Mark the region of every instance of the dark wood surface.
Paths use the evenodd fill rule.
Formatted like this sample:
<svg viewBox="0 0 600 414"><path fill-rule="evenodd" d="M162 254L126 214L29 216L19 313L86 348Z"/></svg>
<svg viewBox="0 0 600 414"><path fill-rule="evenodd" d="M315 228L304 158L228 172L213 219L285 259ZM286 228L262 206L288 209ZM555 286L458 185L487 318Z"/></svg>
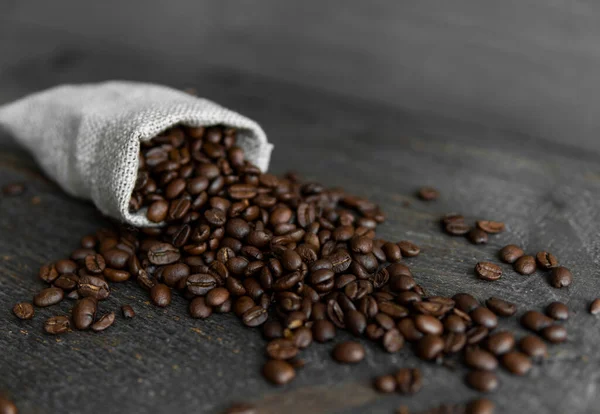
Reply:
<svg viewBox="0 0 600 414"><path fill-rule="evenodd" d="M342 186L381 204L389 219L378 234L391 240L409 239L422 246L422 256L407 260L417 279L432 295L469 291L482 300L494 295L517 302L520 314L528 308L540 309L552 300L562 300L572 308L568 343L550 348L550 358L524 378L513 377L500 370L501 390L491 395L502 413L596 413L600 404L600 320L586 313L590 300L599 295L600 233L600 142L588 139L584 145L548 140L467 121L452 120L430 112L408 110L315 87L284 82L239 70L175 64L113 44L85 40L85 48L63 47L78 42L66 32L10 24L1 28L0 102L58 83L123 78L160 82L177 87L193 86L202 94L261 122L275 146L271 169L279 173L290 169L331 186ZM186 302L178 296L167 310L154 308L137 285L125 283L100 308L114 311L127 302L135 308L138 317L128 322L118 316L116 324L104 333L77 332L55 338L42 333L42 321L48 316L68 311L70 303L39 311L31 322L18 321L9 311L15 302L29 299L43 284L36 279L38 266L69 254L81 237L105 222L90 204L67 197L37 169L31 158L4 135L0 136L0 185L16 181L27 183L27 193L17 198L0 197L0 393L10 396L24 413L218 412L233 401L254 400L263 413L389 413L402 404L416 412L447 402L464 402L479 395L463 384L464 368L454 370L417 361L408 347L393 356L367 341L367 359L355 367L339 366L328 357L332 345L315 345L301 355L308 362L292 385L278 389L267 384L258 373L264 359L261 333L243 327L232 315L217 315L203 322L187 317ZM505 276L494 284L475 279L472 268L478 260L497 260L497 249L510 242L522 245L529 253L548 248L575 273L575 282L569 289L553 290L543 272L524 278L503 265ZM460 210L470 219L485 218L505 220L509 229L482 247L442 234L436 222L441 214ZM426 379L423 390L415 397L382 396L371 391L371 378L404 366L420 366ZM424 203L413 198L415 189L424 184L435 185L443 194L436 203ZM500 324L524 334L513 319Z"/></svg>

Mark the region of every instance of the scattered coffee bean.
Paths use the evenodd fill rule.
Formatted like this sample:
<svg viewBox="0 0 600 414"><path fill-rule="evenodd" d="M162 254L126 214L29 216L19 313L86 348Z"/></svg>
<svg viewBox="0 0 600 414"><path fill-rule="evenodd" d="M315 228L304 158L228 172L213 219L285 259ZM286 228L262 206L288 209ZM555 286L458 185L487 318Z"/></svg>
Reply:
<svg viewBox="0 0 600 414"><path fill-rule="evenodd" d="M335 360L341 363L345 363L352 364L360 362L365 356L365 350L363 346L358 342L346 341L335 346L332 355Z"/></svg>
<svg viewBox="0 0 600 414"><path fill-rule="evenodd" d="M553 325L542 329L540 333L543 338L552 343L559 343L563 342L567 340L567 332L565 327L561 325Z"/></svg>
<svg viewBox="0 0 600 414"><path fill-rule="evenodd" d="M398 245L401 251L402 256L405 257L414 257L419 255L420 253L420 247L417 245L409 241L399 241Z"/></svg>
<svg viewBox="0 0 600 414"><path fill-rule="evenodd" d="M532 256L522 256L514 262L514 270L523 275L530 275L535 272L536 268L536 259Z"/></svg>
<svg viewBox="0 0 600 414"><path fill-rule="evenodd" d="M519 340L519 347L521 351L533 359L538 360L545 359L548 355L547 351L547 347L545 343L539 337L532 335L528 335Z"/></svg>
<svg viewBox="0 0 600 414"><path fill-rule="evenodd" d="M422 359L426 360L430 360L434 359L443 351L445 344L444 340L440 336L436 335L424 335L418 342L416 350L417 356Z"/></svg>
<svg viewBox="0 0 600 414"><path fill-rule="evenodd" d="M436 318L430 315L417 315L414 320L416 328L424 334L442 335L443 330L443 324Z"/></svg>
<svg viewBox="0 0 600 414"><path fill-rule="evenodd" d="M471 229L471 227L463 221L453 221L448 223L445 227L445 231L449 234L455 236L463 236L467 234Z"/></svg>
<svg viewBox="0 0 600 414"><path fill-rule="evenodd" d="M496 314L496 315L504 317L510 317L516 313L516 305L507 301L494 297L490 297L486 302L486 306Z"/></svg>
<svg viewBox="0 0 600 414"><path fill-rule="evenodd" d="M547 327L552 325L554 321L547 316L537 311L530 310L523 314L520 320L521 324L526 328L531 330L535 332L538 332Z"/></svg>
<svg viewBox="0 0 600 414"><path fill-rule="evenodd" d="M294 379L296 374L294 368L287 362L280 360L276 360L272 359L272 360L267 361L263 367L263 374L266 379L272 383L276 385L283 385L288 383Z"/></svg>
<svg viewBox="0 0 600 414"><path fill-rule="evenodd" d="M494 391L498 388L499 382L497 377L494 373L490 371L479 370L469 371L466 378L468 385L477 390L481 392L490 392Z"/></svg>
<svg viewBox="0 0 600 414"><path fill-rule="evenodd" d="M548 270L554 268L558 266L558 261L554 255L550 253L545 251L541 251L536 254L536 258L538 266L542 269Z"/></svg>
<svg viewBox="0 0 600 414"><path fill-rule="evenodd" d="M124 305L121 307L122 313L124 318L129 319L133 318L135 316L135 312L133 308L129 305Z"/></svg>
<svg viewBox="0 0 600 414"><path fill-rule="evenodd" d="M46 307L54 305L60 302L64 297L64 291L61 289L52 287L44 289L34 296L33 301L34 305L38 307Z"/></svg>
<svg viewBox="0 0 600 414"><path fill-rule="evenodd" d="M502 355L510 351L514 348L515 342L514 336L511 332L505 331L502 331L491 334L487 339L487 349L491 352L496 355Z"/></svg>
<svg viewBox="0 0 600 414"><path fill-rule="evenodd" d="M502 363L505 368L513 374L521 376L527 374L532 367L532 363L530 359L526 354L516 351L512 351L503 355L502 359Z"/></svg>
<svg viewBox="0 0 600 414"><path fill-rule="evenodd" d="M490 234L494 234L502 232L505 230L505 224L501 222L485 220L480 220L476 222L477 227L485 232Z"/></svg>
<svg viewBox="0 0 600 414"><path fill-rule="evenodd" d="M591 303L589 309L590 314L595 315L599 315L600 313L600 298L595 298Z"/></svg>
<svg viewBox="0 0 600 414"><path fill-rule="evenodd" d="M512 264L516 262L520 258L524 255L524 251L520 247L511 244L504 247L500 250L500 259L506 263Z"/></svg>
<svg viewBox="0 0 600 414"><path fill-rule="evenodd" d="M396 382L398 391L403 394L416 394L421 390L422 386L422 375L419 369L415 368L403 368L396 372L395 377Z"/></svg>
<svg viewBox="0 0 600 414"><path fill-rule="evenodd" d="M91 329L95 332L99 332L104 330L111 326L114 323L115 317L114 311L104 315L100 318L95 323L91 325Z"/></svg>
<svg viewBox="0 0 600 414"><path fill-rule="evenodd" d="M396 379L391 375L383 375L385 376L380 376L375 379L374 385L376 390L383 393L390 393L395 391L396 387Z"/></svg>
<svg viewBox="0 0 600 414"><path fill-rule="evenodd" d="M458 293L451 298L455 301L455 306L459 309L464 312L469 313L480 306L479 301L471 295L467 293Z"/></svg>
<svg viewBox="0 0 600 414"><path fill-rule="evenodd" d="M194 318L205 319L212 315L213 311L212 307L207 304L204 297L199 296L194 298L189 305L189 312L191 317Z"/></svg>
<svg viewBox="0 0 600 414"><path fill-rule="evenodd" d="M267 344L266 351L267 355L272 359L283 360L292 359L300 352L292 340L284 338L279 338L271 341Z"/></svg>
<svg viewBox="0 0 600 414"><path fill-rule="evenodd" d="M496 327L498 322L497 316L490 310L484 307L479 307L471 312L470 316L474 322L487 328L492 329Z"/></svg>
<svg viewBox="0 0 600 414"><path fill-rule="evenodd" d="M475 272L478 278L489 281L495 281L499 279L502 275L502 271L500 267L492 263L488 262L478 262L475 267Z"/></svg>
<svg viewBox="0 0 600 414"><path fill-rule="evenodd" d="M85 275L79 278L78 285L78 291L81 297L86 297L90 296L98 300L103 300L107 298L110 294L110 290L107 282L102 279L98 277Z"/></svg>
<svg viewBox="0 0 600 414"><path fill-rule="evenodd" d="M92 254L85 257L85 267L88 272L92 274L99 274L103 272L106 266L105 260L103 256L99 254Z"/></svg>
<svg viewBox="0 0 600 414"><path fill-rule="evenodd" d="M435 188L427 186L420 188L418 192L418 197L423 200L426 201L432 201L438 199L439 195L439 193Z"/></svg>
<svg viewBox="0 0 600 414"><path fill-rule="evenodd" d="M569 311L568 307L564 303L558 302L553 302L546 307L546 314L550 317L556 320L567 320L569 317Z"/></svg>
<svg viewBox="0 0 600 414"><path fill-rule="evenodd" d="M382 343L385 350L390 353L394 353L399 351L403 347L404 343L404 339L400 332L396 329L389 329L383 336Z"/></svg>
<svg viewBox="0 0 600 414"><path fill-rule="evenodd" d="M573 280L573 276L571 272L566 267L558 266L560 267L553 268L550 277L551 285L556 288L560 288L569 286Z"/></svg>
<svg viewBox="0 0 600 414"><path fill-rule="evenodd" d="M34 308L31 303L26 302L22 302L15 305L14 304L13 311L14 315L20 319L24 320L28 320L33 318L35 311L34 313Z"/></svg>
<svg viewBox="0 0 600 414"><path fill-rule="evenodd" d="M77 301L77 302L73 308L72 313L72 317L73 323L76 329L84 330L90 327L94 321L96 313L97 307L97 303L95 299L91 297L85 297Z"/></svg>
<svg viewBox="0 0 600 414"><path fill-rule="evenodd" d="M4 397L0 396L0 414L18 414L18 410L15 404L11 401Z"/></svg>
<svg viewBox="0 0 600 414"><path fill-rule="evenodd" d="M327 320L316 320L312 327L313 336L316 341L322 343L327 342L331 340L335 337L336 333L335 325Z"/></svg>
<svg viewBox="0 0 600 414"><path fill-rule="evenodd" d="M488 242L488 233L478 228L473 228L468 232L467 237L470 242L474 244L484 244Z"/></svg>
<svg viewBox="0 0 600 414"><path fill-rule="evenodd" d="M466 365L474 369L487 370L494 370L498 367L498 362L493 354L480 348L472 346L466 348L464 356Z"/></svg>
<svg viewBox="0 0 600 414"><path fill-rule="evenodd" d="M171 302L171 291L169 287L163 284L159 283L151 288L150 293L150 298L153 304L160 307L164 307L168 306Z"/></svg>
<svg viewBox="0 0 600 414"><path fill-rule="evenodd" d="M55 316L46 320L44 325L44 329L47 333L52 334L60 334L68 331L70 324L69 318L66 316Z"/></svg>
<svg viewBox="0 0 600 414"><path fill-rule="evenodd" d="M467 404L465 414L494 414L495 409L495 405L491 400L484 398L473 400Z"/></svg>

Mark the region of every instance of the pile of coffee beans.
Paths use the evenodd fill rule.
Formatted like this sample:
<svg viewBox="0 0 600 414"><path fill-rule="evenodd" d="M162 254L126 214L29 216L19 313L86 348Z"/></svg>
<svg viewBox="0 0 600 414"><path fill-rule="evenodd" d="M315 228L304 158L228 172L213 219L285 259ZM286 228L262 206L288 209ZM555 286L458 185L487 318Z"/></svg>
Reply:
<svg viewBox="0 0 600 414"><path fill-rule="evenodd" d="M273 384L282 385L292 381L303 362L298 355L315 341L321 343L333 340L340 329L376 342L388 353L399 352L409 341L419 359L441 363L448 359L462 360L471 370L465 379L469 386L484 393L496 390L500 384L494 372L500 365L515 375L525 375L532 365L547 355L546 344L535 335L518 339L509 331L495 331L499 319L516 315L516 305L492 296L484 305L466 292L450 297L427 295L403 259L418 256L421 248L409 241L388 241L377 238L374 231L386 218L378 206L369 200L313 182L303 182L294 173L279 177L263 172L246 160L242 149L236 145L236 129L217 126L206 128L176 127L141 145L139 169L129 208L161 226L142 228L121 227L102 229L81 239L81 246L67 258L42 266L38 276L49 285L32 299L36 307L52 306L66 299L75 300L71 315L54 315L43 324L48 334L59 334L73 330L104 331L116 321L114 311L100 312L101 303L110 296L113 284L134 282L147 291L150 301L158 307L168 307L174 294L189 300L189 315L203 320L213 313L234 313L247 327L260 327L267 340L263 376ZM501 257L523 275L532 273L538 267L552 271L552 285L568 286L573 277L550 253L542 252L533 258L514 245L501 250ZM548 315L532 310L521 315L521 324L552 344L567 338L565 327L555 322L569 316L565 305L550 305ZM443 217L444 230L453 235L467 235L473 243L484 243L489 235L504 231L504 223L482 220L471 228L458 213ZM420 370L405 368L376 379L375 386L379 391L413 394L422 387ZM354 364L363 360L367 351L359 342L348 341L335 346L331 356L339 363ZM499 266L489 262L477 263L476 272L481 279L496 280L503 275ZM25 302L14 306L14 314L23 320L34 317L34 306ZM483 400L469 405L471 413L491 413L494 405ZM124 318L134 318L135 311L125 303L121 310ZM436 190L421 190L421 197L430 200L437 197Z"/></svg>

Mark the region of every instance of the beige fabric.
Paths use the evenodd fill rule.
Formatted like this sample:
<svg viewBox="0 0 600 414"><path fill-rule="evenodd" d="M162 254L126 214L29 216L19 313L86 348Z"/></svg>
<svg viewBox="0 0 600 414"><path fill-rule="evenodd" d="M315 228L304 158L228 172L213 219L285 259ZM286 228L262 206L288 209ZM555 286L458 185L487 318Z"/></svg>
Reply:
<svg viewBox="0 0 600 414"><path fill-rule="evenodd" d="M98 84L65 85L34 94L0 108L0 125L6 129L25 147L32 153L45 172L71 195L93 201L104 214L136 226L148 226L152 224L144 217L144 210L132 215L128 210L128 202L136 180L139 145L140 141L148 140L174 125L204 126L223 124L240 129L238 143L246 152L246 157L264 171L268 168L272 147L260 126L252 120L209 101L163 86L139 83L112 81Z"/></svg>

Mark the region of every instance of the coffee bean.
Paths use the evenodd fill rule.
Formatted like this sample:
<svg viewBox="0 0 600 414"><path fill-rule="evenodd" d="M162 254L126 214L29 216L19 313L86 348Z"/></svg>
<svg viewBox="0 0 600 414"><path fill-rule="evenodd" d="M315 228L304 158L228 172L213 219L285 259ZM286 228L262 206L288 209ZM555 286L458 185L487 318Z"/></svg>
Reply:
<svg viewBox="0 0 600 414"><path fill-rule="evenodd" d="M396 379L391 375L383 375L385 376L380 376L375 379L374 384L375 389L380 392L385 393L390 393L395 391L396 387Z"/></svg>
<svg viewBox="0 0 600 414"><path fill-rule="evenodd" d="M465 333L456 333L450 332L444 336L444 348L443 352L447 354L457 353L464 348L467 343L467 337Z"/></svg>
<svg viewBox="0 0 600 414"><path fill-rule="evenodd" d="M191 275L186 279L186 287L189 292L195 295L201 296L206 294L217 286L217 281L215 277L209 274L200 273Z"/></svg>
<svg viewBox="0 0 600 414"><path fill-rule="evenodd" d="M130 273L124 270L120 270L108 268L104 270L103 274L106 279L112 282L118 283L123 282L127 280L131 277Z"/></svg>
<svg viewBox="0 0 600 414"><path fill-rule="evenodd" d="M493 234L503 232L505 229L505 224L501 222L495 221L484 220L480 220L476 222L477 227L487 233Z"/></svg>
<svg viewBox="0 0 600 414"><path fill-rule="evenodd" d="M390 242L386 242L382 247L382 249L386 257L386 260L391 263L399 261L402 257L400 247L396 244Z"/></svg>
<svg viewBox="0 0 600 414"><path fill-rule="evenodd" d="M443 331L443 326L441 322L436 318L432 316L428 315L416 315L415 318L415 325L418 330L425 334L440 335Z"/></svg>
<svg viewBox="0 0 600 414"><path fill-rule="evenodd" d="M173 263L180 259L180 251L175 247L167 243L157 243L150 247L148 254L148 258L151 263L157 265L165 265Z"/></svg>
<svg viewBox="0 0 600 414"><path fill-rule="evenodd" d="M129 305L123 305L121 308L123 316L126 319L130 319L134 317L135 316L135 312L131 306Z"/></svg>
<svg viewBox="0 0 600 414"><path fill-rule="evenodd" d="M148 208L146 215L149 221L156 223L162 222L166 219L169 209L169 205L168 201L164 200L157 200L152 203Z"/></svg>
<svg viewBox="0 0 600 414"><path fill-rule="evenodd" d="M306 326L302 326L294 330L292 340L294 345L300 349L304 349L308 347L312 344L313 338L312 332L310 328Z"/></svg>
<svg viewBox="0 0 600 414"><path fill-rule="evenodd" d="M420 253L420 247L417 245L409 241L399 241L398 245L401 251L401 255L405 257L415 257L419 255Z"/></svg>
<svg viewBox="0 0 600 414"><path fill-rule="evenodd" d="M107 298L110 294L109 286L104 280L98 277L85 275L87 276L80 277L78 284L78 291L81 297L92 297L98 300L103 300Z"/></svg>
<svg viewBox="0 0 600 414"><path fill-rule="evenodd" d="M15 404L11 401L4 397L0 396L0 414L18 414L18 410Z"/></svg>
<svg viewBox="0 0 600 414"><path fill-rule="evenodd" d="M490 335L487 339L487 349L491 352L496 355L501 355L506 353L512 350L514 346L515 342L514 336L511 332L505 331L501 331Z"/></svg>
<svg viewBox="0 0 600 414"><path fill-rule="evenodd" d="M495 297L490 297L486 302L486 306L496 314L496 315L506 317L513 316L516 312L516 305L512 303L506 301Z"/></svg>
<svg viewBox="0 0 600 414"><path fill-rule="evenodd" d="M502 271L500 267L492 263L488 262L478 262L475 267L475 272L478 278L489 281L495 281L499 279L502 275Z"/></svg>
<svg viewBox="0 0 600 414"><path fill-rule="evenodd" d="M298 327L302 326L306 319L306 315L303 312L299 311L291 311L286 317L283 324L284 324L284 328L293 329L300 328Z"/></svg>
<svg viewBox="0 0 600 414"><path fill-rule="evenodd" d="M553 268L551 273L550 280L552 286L556 288L560 288L569 286L573 280L573 276L571 272L565 267L559 266L560 267Z"/></svg>
<svg viewBox="0 0 600 414"><path fill-rule="evenodd" d="M25 187L23 184L19 183L12 183L5 185L2 189L3 195L8 196L16 196L20 195L25 192Z"/></svg>
<svg viewBox="0 0 600 414"><path fill-rule="evenodd" d="M55 265L56 270L62 275L63 274L75 273L77 270L77 264L73 261L68 259L64 259L56 262Z"/></svg>
<svg viewBox="0 0 600 414"><path fill-rule="evenodd" d="M130 254L125 251L118 248L113 248L104 252L103 255L107 267L118 269L124 269L127 265L129 258Z"/></svg>
<svg viewBox="0 0 600 414"><path fill-rule="evenodd" d="M545 251L541 251L536 254L536 258L538 266L543 269L548 270L552 268L554 268L558 266L558 261L554 255L550 253Z"/></svg>
<svg viewBox="0 0 600 414"><path fill-rule="evenodd" d="M600 298L596 298L598 299L594 299L591 303L589 309L590 314L595 315L599 315L600 313Z"/></svg>
<svg viewBox="0 0 600 414"><path fill-rule="evenodd" d="M487 328L492 329L496 327L498 322L497 317L493 312L488 309L484 307L480 307L472 311L470 314L469 314L473 321L474 322Z"/></svg>
<svg viewBox="0 0 600 414"><path fill-rule="evenodd" d="M525 313L521 316L520 322L524 327L533 331L538 332L547 327L553 325L553 320L545 315L537 311L530 310Z"/></svg>
<svg viewBox="0 0 600 414"><path fill-rule="evenodd" d="M73 323L76 329L83 330L87 329L91 326L94 321L97 307L97 303L95 299L91 297L86 297L79 300L75 305L72 310L72 317Z"/></svg>
<svg viewBox="0 0 600 414"><path fill-rule="evenodd" d="M230 295L229 291L226 288L218 287L213 289L208 292L205 299L207 305L214 307L219 306L229 299Z"/></svg>
<svg viewBox="0 0 600 414"><path fill-rule="evenodd" d="M258 414L256 407L250 404L246 403L236 403L231 406L226 410L224 414ZM483 414L487 414L484 412L480 413Z"/></svg>
<svg viewBox="0 0 600 414"><path fill-rule="evenodd" d="M470 401L467 405L465 414L494 414L495 406L493 402L488 399L484 398L474 400Z"/></svg>
<svg viewBox="0 0 600 414"><path fill-rule="evenodd" d="M478 228L473 228L468 232L467 237L470 242L474 244L484 244L488 242L488 234L484 231Z"/></svg>
<svg viewBox="0 0 600 414"><path fill-rule="evenodd" d="M114 323L115 317L114 311L104 315L98 319L95 323L91 325L91 329L95 332L99 332L104 330L111 326Z"/></svg>
<svg viewBox="0 0 600 414"><path fill-rule="evenodd" d="M212 309L206 302L205 297L196 297L189 303L189 312L191 317L194 318L205 319L209 317L212 313Z"/></svg>
<svg viewBox="0 0 600 414"><path fill-rule="evenodd" d="M22 302L14 305L13 310L14 315L20 319L23 320L28 320L33 318L35 312L33 307L31 303L26 302Z"/></svg>
<svg viewBox="0 0 600 414"><path fill-rule="evenodd" d="M443 351L445 343L443 339L438 335L433 335L429 334L422 337L418 342L416 350L417 356L422 359L426 360L430 360L434 359Z"/></svg>
<svg viewBox="0 0 600 414"><path fill-rule="evenodd" d="M410 342L415 342L421 339L423 335L416 327L414 321L410 318L403 318L398 322L397 327L400 332L405 339Z"/></svg>
<svg viewBox="0 0 600 414"><path fill-rule="evenodd" d="M50 265L45 265L41 267L38 274L39 278L48 283L51 283L55 281L59 276L59 274L54 264L48 264Z"/></svg>
<svg viewBox="0 0 600 414"><path fill-rule="evenodd" d="M498 387L499 383L497 376L493 372L489 371L479 370L469 371L466 378L468 385L472 387L472 388L481 392L491 392L495 391Z"/></svg>
<svg viewBox="0 0 600 414"><path fill-rule="evenodd" d="M360 362L365 356L365 350L363 346L357 342L348 341L338 344L337 344L333 350L332 356L337 362L344 363L352 364Z"/></svg>
<svg viewBox="0 0 600 414"><path fill-rule="evenodd" d="M485 370L494 370L498 367L498 362L493 354L482 349L477 347L470 346L466 348L464 356L466 365L474 369Z"/></svg>
<svg viewBox="0 0 600 414"><path fill-rule="evenodd" d="M521 376L527 374L532 367L531 359L525 354L517 351L512 351L503 355L502 359L502 363L505 368L513 374Z"/></svg>
<svg viewBox="0 0 600 414"><path fill-rule="evenodd" d="M567 332L565 327L561 325L552 325L541 330L541 336L548 341L552 343L559 343L563 342L567 340Z"/></svg>
<svg viewBox="0 0 600 414"><path fill-rule="evenodd" d="M547 306L545 311L548 316L556 320L567 320L569 317L569 311L568 307L564 303L558 302L552 302Z"/></svg>
<svg viewBox="0 0 600 414"><path fill-rule="evenodd" d="M444 328L447 332L462 333L466 331L467 326L465 320L459 316L454 314L451 314L446 317L443 324Z"/></svg>
<svg viewBox="0 0 600 414"><path fill-rule="evenodd" d="M45 307L54 305L60 302L64 298L64 293L62 289L52 287L44 289L34 296L33 301L34 305L40 307Z"/></svg>
<svg viewBox="0 0 600 414"><path fill-rule="evenodd" d="M455 221L448 223L445 227L445 231L449 234L455 236L462 236L467 234L471 229L471 227L464 222L462 221Z"/></svg>
<svg viewBox="0 0 600 414"><path fill-rule="evenodd" d="M467 293L458 293L451 298L455 301L455 306L459 309L467 313L468 313L481 306L480 305L479 302L471 295Z"/></svg>
<svg viewBox="0 0 600 414"><path fill-rule="evenodd" d="M396 382L397 386L397 390L402 394L410 394L410 395L418 393L422 387L422 375L419 369L415 368L402 368L396 372L395 377Z"/></svg>
<svg viewBox="0 0 600 414"><path fill-rule="evenodd" d="M286 270L293 271L299 269L302 264L302 260L299 254L295 251L290 249L286 249L283 253L281 259L281 263Z"/></svg>
<svg viewBox="0 0 600 414"><path fill-rule="evenodd" d="M389 353L394 353L399 351L403 347L404 343L404 339L401 333L396 329L390 329L383 335L382 344L385 350Z"/></svg>
<svg viewBox="0 0 600 414"><path fill-rule="evenodd" d="M67 273L62 275L54 281L53 286L61 289L64 291L70 291L76 288L78 284L79 280L78 276L72 273Z"/></svg>
<svg viewBox="0 0 600 414"><path fill-rule="evenodd" d="M99 254L94 254L86 256L85 261L85 267L88 272L94 274L98 274L102 273L106 266L105 261L103 256Z"/></svg>
<svg viewBox="0 0 600 414"><path fill-rule="evenodd" d="M474 327L470 329L466 332L467 338L467 343L471 345L477 344L480 342L488 335L489 331L486 327L480 325Z"/></svg>
<svg viewBox="0 0 600 414"><path fill-rule="evenodd" d="M285 360L293 358L297 355L299 350L295 345L292 340L284 338L279 338L271 341L267 344L266 351L267 355L272 359Z"/></svg>
<svg viewBox="0 0 600 414"><path fill-rule="evenodd" d="M536 268L536 262L534 256L522 256L514 262L514 270L523 275L529 275L535 272Z"/></svg>
<svg viewBox="0 0 600 414"><path fill-rule="evenodd" d="M264 366L262 371L265 378L272 383L276 385L283 385L288 383L295 378L295 371L293 367L288 363L284 361L280 360L275 360L273 359L266 362Z"/></svg>
<svg viewBox="0 0 600 414"><path fill-rule="evenodd" d="M255 327L260 325L267 321L268 315L267 311L263 307L259 306L255 306L243 313L242 318L243 323L247 326L251 327Z"/></svg>
<svg viewBox="0 0 600 414"><path fill-rule="evenodd" d="M183 279L188 277L191 273L190 268L187 264L183 263L177 263L164 266L162 273L162 278L163 282L168 286L173 287L177 285L179 281Z"/></svg>
<svg viewBox="0 0 600 414"><path fill-rule="evenodd" d="M153 304L160 307L164 307L168 306L171 302L171 292L170 288L166 285L161 283L158 283L151 288L150 293L150 298Z"/></svg>
<svg viewBox="0 0 600 414"><path fill-rule="evenodd" d="M519 247L511 244L504 247L500 250L500 259L506 263L512 264L516 262L520 258L524 255L524 251Z"/></svg>
<svg viewBox="0 0 600 414"><path fill-rule="evenodd" d="M548 356L546 344L538 337L533 335L528 335L519 340L519 347L521 351L530 357L535 360L539 360L544 359Z"/></svg>
<svg viewBox="0 0 600 414"><path fill-rule="evenodd" d="M356 310L350 310L345 313L344 320L345 325L348 330L356 336L361 336L365 329L367 323L365 315L360 312Z"/></svg>
<svg viewBox="0 0 600 414"><path fill-rule="evenodd" d="M316 320L312 327L313 336L316 341L322 343L327 342L333 339L336 334L336 330L334 324L327 320L320 319L322 320Z"/></svg>
<svg viewBox="0 0 600 414"><path fill-rule="evenodd" d="M47 333L52 334L60 334L68 331L70 324L69 318L66 316L55 316L46 320L44 324L44 329Z"/></svg>
<svg viewBox="0 0 600 414"><path fill-rule="evenodd" d="M435 188L426 186L419 189L418 193L418 197L425 201L430 201L435 200L439 197L439 193Z"/></svg>

